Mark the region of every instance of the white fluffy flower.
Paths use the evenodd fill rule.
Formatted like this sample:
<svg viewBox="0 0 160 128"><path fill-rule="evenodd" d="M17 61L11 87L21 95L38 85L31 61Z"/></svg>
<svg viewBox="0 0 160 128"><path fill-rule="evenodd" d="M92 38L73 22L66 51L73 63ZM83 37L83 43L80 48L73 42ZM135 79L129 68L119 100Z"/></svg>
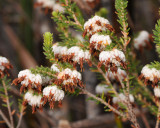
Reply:
<svg viewBox="0 0 160 128"><path fill-rule="evenodd" d="M134 39L134 46L136 49L140 49L140 47L145 47L147 45L146 42L147 41L149 41L149 33L146 31L144 30L140 32L137 38Z"/></svg>
<svg viewBox="0 0 160 128"><path fill-rule="evenodd" d="M64 12L65 8L64 10L64 6L63 8L58 2L57 4L56 0L37 0L37 2L35 3L42 5L43 8L48 8L54 10L52 11L57 11L58 10L60 12Z"/></svg>
<svg viewBox="0 0 160 128"><path fill-rule="evenodd" d="M63 90L59 89L56 85L54 86L48 86L43 89L43 96L50 97L48 96L52 95L52 99L50 100L59 101L63 100L64 96L65 95Z"/></svg>
<svg viewBox="0 0 160 128"><path fill-rule="evenodd" d="M103 50L106 46L111 44L112 41L111 40L109 35L104 35L94 34L90 39L90 44L93 44L95 49L99 50Z"/></svg>
<svg viewBox="0 0 160 128"><path fill-rule="evenodd" d="M109 90L110 91L109 87L108 89L108 85L102 85L100 84L96 86L95 91L97 94L103 94L101 93L107 94Z"/></svg>
<svg viewBox="0 0 160 128"><path fill-rule="evenodd" d="M122 101L125 102L126 101L126 97L122 92L121 94L120 92L119 97L113 97L113 103L116 104ZM134 98L132 94L129 94L129 98L131 103L134 103ZM120 98L120 99L119 100L119 98Z"/></svg>
<svg viewBox="0 0 160 128"><path fill-rule="evenodd" d="M160 97L160 87L158 86L159 87L155 87L154 90L154 94L156 97Z"/></svg>
<svg viewBox="0 0 160 128"><path fill-rule="evenodd" d="M41 102L41 100L42 96L40 95L34 95L32 91L29 91L25 94L24 99L24 100L28 102L29 105L36 107L37 106L38 107L42 106L43 102Z"/></svg>
<svg viewBox="0 0 160 128"><path fill-rule="evenodd" d="M118 76L116 75L119 75L121 80L124 80L126 78L127 74L124 69L123 71L121 68L118 68L117 72L112 72L110 71L106 72L106 76L111 80L115 80L117 76L118 79Z"/></svg>
<svg viewBox="0 0 160 128"><path fill-rule="evenodd" d="M18 75L18 78L24 77L24 79L25 80L21 81L21 84L25 86L26 87L30 84L31 84L33 88L37 88L37 84L41 85L42 83L42 78L40 74L32 74L30 70L29 69L25 69L27 70L20 71Z"/></svg>
<svg viewBox="0 0 160 128"><path fill-rule="evenodd" d="M53 64L51 67L51 70L55 72L60 72L60 71L57 66L57 64Z"/></svg>
<svg viewBox="0 0 160 128"><path fill-rule="evenodd" d="M0 56L0 70L3 71L4 71L6 67L3 65L8 64L9 64L9 62L7 58Z"/></svg>
<svg viewBox="0 0 160 128"><path fill-rule="evenodd" d="M154 68L149 68L147 64L146 66L144 66L141 72L141 73L143 76L144 77L149 80L153 82L155 78L160 79L160 70L158 70Z"/></svg>
<svg viewBox="0 0 160 128"><path fill-rule="evenodd" d="M102 51L99 56L99 60L101 63L102 61L105 66L107 61L107 63L112 63L116 65L116 66L120 66L123 61L124 64L125 60L125 56L123 52L117 49L113 49L112 51Z"/></svg>
<svg viewBox="0 0 160 128"><path fill-rule="evenodd" d="M86 22L85 21L84 28L87 33L89 33L89 35L93 35L93 34L98 32L101 31L105 31L107 29L106 26L108 24L110 24L108 20L104 18L98 16L94 16L94 17L90 19Z"/></svg>

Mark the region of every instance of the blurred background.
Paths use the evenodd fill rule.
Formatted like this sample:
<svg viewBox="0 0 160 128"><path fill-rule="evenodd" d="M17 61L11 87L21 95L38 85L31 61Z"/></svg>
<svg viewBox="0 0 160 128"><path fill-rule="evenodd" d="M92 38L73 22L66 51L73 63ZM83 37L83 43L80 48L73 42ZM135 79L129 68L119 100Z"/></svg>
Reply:
<svg viewBox="0 0 160 128"><path fill-rule="evenodd" d="M54 42L59 41L58 33L56 29L56 25L51 18L51 12L46 13L45 9L35 6L36 1L32 0L0 0L0 56L7 57L10 61L14 68L11 72L11 79L16 78L19 71L23 69L29 68L42 65L47 66L51 65L45 58L42 47L43 45L43 36L44 32L48 31L53 33L54 37ZM61 109L57 108L50 110L48 105L44 108L43 112L37 112L34 114L31 113L31 107L27 107L26 112L23 118L21 126L23 128L63 128L97 128L130 127L130 124L127 122L123 122L123 126L120 120L114 118L114 114L103 112L103 105L98 105L93 101L86 101L87 97L83 95L80 95L75 97L65 97L65 100L63 102L63 106ZM147 30L151 35L153 30L156 22L159 18L158 9L159 11L160 0L129 0L128 13L129 11L128 18L131 36L142 30ZM101 15L109 20L115 29L117 34L120 34L119 26L115 12L114 4L115 0L71 0L76 3L82 12L85 19L86 20L96 13ZM83 75L84 81L88 90L95 93L95 87L98 83L98 81L95 73L90 72L86 65L86 69ZM143 54L139 52L137 59L141 60L141 64L146 64L154 60L158 60L158 57L155 51L154 44L152 43L153 48L150 50L144 50ZM17 110L18 108L18 104L17 99L21 98L17 87L13 87L9 93L9 94L13 96L11 99L14 103L12 107ZM154 126L155 120L151 118L150 124ZM1 122L0 127L4 128L8 126ZM15 114L15 122L19 119ZM74 36L83 34L77 32ZM7 112L7 110L1 106L3 110ZM143 123L142 122L142 127L145 127Z"/></svg>

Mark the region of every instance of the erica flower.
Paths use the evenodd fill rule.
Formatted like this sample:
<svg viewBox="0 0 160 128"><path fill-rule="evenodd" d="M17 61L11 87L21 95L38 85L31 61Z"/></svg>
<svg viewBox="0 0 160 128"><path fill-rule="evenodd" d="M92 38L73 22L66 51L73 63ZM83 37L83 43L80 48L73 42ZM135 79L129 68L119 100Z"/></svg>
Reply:
<svg viewBox="0 0 160 128"><path fill-rule="evenodd" d="M55 72L58 72L59 74L60 71L57 66L57 64L53 64L51 67L51 70Z"/></svg>
<svg viewBox="0 0 160 128"><path fill-rule="evenodd" d="M101 93L107 94L109 90L110 91L109 87L108 89L108 85L104 85L100 84L96 86L95 91L97 94L103 94Z"/></svg>
<svg viewBox="0 0 160 128"><path fill-rule="evenodd" d="M152 86L156 86L160 80L160 70L158 70L154 68L149 68L147 64L146 66L144 66L141 72L141 76L140 74L139 79L144 79L144 81L145 85L152 84Z"/></svg>
<svg viewBox="0 0 160 128"><path fill-rule="evenodd" d="M36 112L36 108L40 109L41 111L42 109L43 102L41 102L42 96L39 94L34 94L33 91L29 91L25 94L23 104L25 106L28 104L32 106L32 113Z"/></svg>
<svg viewBox="0 0 160 128"><path fill-rule="evenodd" d="M126 78L127 74L124 69L123 71L121 68L118 68L117 72L113 72L109 71L106 72L106 76L111 80L113 81L114 80L119 80L117 75L119 75L120 79L123 80Z"/></svg>
<svg viewBox="0 0 160 128"><path fill-rule="evenodd" d="M61 105L61 101L63 100L64 96L65 95L63 90L59 89L56 85L52 86L48 86L43 89L43 97L41 101L43 101L43 102L45 105L48 100L50 107L51 108L53 109L54 107L55 102L57 101L59 104L59 108Z"/></svg>
<svg viewBox="0 0 160 128"><path fill-rule="evenodd" d="M96 33L103 31L106 31L107 29L113 31L114 31L113 27L112 27L107 19L97 16L94 16L94 17L88 20L84 25L84 30L85 30L83 34L84 37L86 34L90 37Z"/></svg>
<svg viewBox="0 0 160 128"><path fill-rule="evenodd" d="M22 85L20 89L20 92L24 91L22 90L29 88L27 89L31 89L31 88L36 90L40 92L42 87L42 82L43 84L42 78L40 74L32 74L30 70L29 69L25 69L27 70L20 71L18 75L18 78L13 81L13 82L15 85L20 84Z"/></svg>
<svg viewBox="0 0 160 128"><path fill-rule="evenodd" d="M80 87L84 87L84 86L81 80L81 78L82 80L81 75L78 71L74 70L72 72L72 70L68 68L58 74L57 79L55 82L56 86L57 85L63 86L61 87L64 88L67 92L67 90L72 93L74 92L76 86L77 88L78 84Z"/></svg>
<svg viewBox="0 0 160 128"><path fill-rule="evenodd" d="M113 100L112 100L114 104L117 104L121 102L122 100L122 102L126 102L126 97L122 92L121 94L120 92L119 97L113 97ZM134 98L132 94L129 94L129 98L131 103L134 103ZM119 100L119 98L120 98L120 99Z"/></svg>
<svg viewBox="0 0 160 128"><path fill-rule="evenodd" d="M49 8L51 11L55 11L64 12L65 8L64 10L64 6L63 8L58 2L55 1L57 0L37 0L34 6L36 7L39 6L46 9L46 13L47 12Z"/></svg>
<svg viewBox="0 0 160 128"><path fill-rule="evenodd" d="M140 32L137 38L134 39L134 45L135 49L140 50L142 51L144 47L148 47L146 46L151 47L152 47L149 41L150 41L150 36L148 32L143 30L143 31Z"/></svg>
<svg viewBox="0 0 160 128"><path fill-rule="evenodd" d="M100 61L98 65L98 67L101 67L103 63L105 65L106 71L110 68L111 71L113 72L117 72L117 67L121 66L120 65L125 68L127 68L126 65L125 60L126 62L125 57L125 56L123 52L117 49L113 49L112 51L102 51L99 56L99 61Z"/></svg>
<svg viewBox="0 0 160 128"><path fill-rule="evenodd" d="M106 35L102 35L94 34L90 39L90 50L92 54L93 49L100 50L104 50L104 48L108 45L110 45L112 41L111 40L109 35L104 36Z"/></svg>
<svg viewBox="0 0 160 128"><path fill-rule="evenodd" d="M160 87L158 86L156 87L154 87L154 94L156 97L160 97Z"/></svg>
<svg viewBox="0 0 160 128"><path fill-rule="evenodd" d="M75 68L77 64L79 64L82 70L83 66L83 63L86 62L90 65L88 66L91 66L91 60L90 62L91 54L90 55L89 51L85 50L87 51L84 51L77 46L74 46L68 49L67 48L66 46L62 47L63 46L58 46L57 42L56 44L53 45L52 48L53 53L54 51L55 59L59 59L57 60L64 62L69 62L71 65L72 63Z"/></svg>
<svg viewBox="0 0 160 128"><path fill-rule="evenodd" d="M7 58L3 57L0 56L0 78L2 78L6 72L7 75L9 75L7 70L11 68L13 68L13 66L12 66Z"/></svg>

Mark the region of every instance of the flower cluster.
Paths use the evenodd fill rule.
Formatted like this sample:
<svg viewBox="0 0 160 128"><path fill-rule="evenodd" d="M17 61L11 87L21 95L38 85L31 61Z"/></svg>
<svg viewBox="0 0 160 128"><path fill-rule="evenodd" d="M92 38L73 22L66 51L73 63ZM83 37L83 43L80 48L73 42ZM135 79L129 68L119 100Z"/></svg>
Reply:
<svg viewBox="0 0 160 128"><path fill-rule="evenodd" d="M60 12L64 12L65 8L64 10L64 6L63 8L58 2L57 4L56 0L37 0L35 4L35 7L40 6L41 6L41 7L46 9L46 13L48 10L49 9L53 11L57 11L58 10Z"/></svg>
<svg viewBox="0 0 160 128"><path fill-rule="evenodd" d="M117 49L113 49L112 51L102 51L99 56L99 61L100 61L98 65L98 67L101 67L103 63L105 66L106 72L109 68L112 72L117 72L117 67L122 66L124 68L126 68L126 65L125 60L126 62L125 56L123 52Z"/></svg>
<svg viewBox="0 0 160 128"><path fill-rule="evenodd" d="M90 53L91 51L91 54L94 49L99 50L100 50L100 51L105 49L106 46L111 44L112 41L111 40L109 35L104 35L94 34L90 39Z"/></svg>
<svg viewBox="0 0 160 128"><path fill-rule="evenodd" d="M34 94L33 91L29 91L25 94L23 104L25 106L28 104L32 106L32 113L36 112L36 108L37 108L42 111L42 108L43 102L41 102L42 96L41 94Z"/></svg>
<svg viewBox="0 0 160 128"><path fill-rule="evenodd" d="M142 51L144 47L150 47L151 45L149 41L150 41L150 36L148 32L143 30L143 31L140 32L138 36L138 38L137 36L134 40L134 45L135 49L140 50Z"/></svg>
<svg viewBox="0 0 160 128"><path fill-rule="evenodd" d="M101 93L107 94L111 89L110 90L108 85L106 85L98 84L95 89L95 92L98 94L103 94Z"/></svg>
<svg viewBox="0 0 160 128"><path fill-rule="evenodd" d="M19 77L12 82L16 85L19 84L21 84L22 85L20 89L20 93L21 92L25 89L25 90L30 89L34 89L38 91L39 92L41 92L42 86L42 78L40 74L32 74L30 70L28 69L24 70L23 70L19 72L18 76ZM46 80L45 78L44 80Z"/></svg>
<svg viewBox="0 0 160 128"><path fill-rule="evenodd" d="M144 81L145 85L152 84L152 86L157 86L159 81L160 81L160 70L158 70L154 68L149 68L147 64L146 66L144 66L141 72L141 76L140 74L139 79L144 79Z"/></svg>
<svg viewBox="0 0 160 128"><path fill-rule="evenodd" d="M91 66L91 60L90 62L91 57L91 53L90 55L89 51L86 50L86 51L81 50L78 46L74 46L68 49L66 46L58 46L57 42L56 44L53 45L52 48L53 53L54 51L55 59L58 59L59 61L68 62L74 65L75 68L77 64L79 64L82 70L83 66L83 63L86 62Z"/></svg>
<svg viewBox="0 0 160 128"><path fill-rule="evenodd" d="M68 91L72 93L74 92L74 88L78 86L79 85L80 87L84 87L84 86L81 80L82 79L81 75L78 71L74 70L72 72L72 70L68 68L58 74L57 79L55 82L55 84L60 86L66 90L64 91Z"/></svg>
<svg viewBox="0 0 160 128"><path fill-rule="evenodd" d="M122 92L121 94L120 92L119 97L113 97L112 102L114 103L112 104L117 104L121 102L122 100L122 102L126 102L126 97ZM132 94L129 94L129 98L131 103L134 103L134 98ZM119 100L119 98L120 98L120 99Z"/></svg>
<svg viewBox="0 0 160 128"><path fill-rule="evenodd" d="M55 102L58 102L58 106L60 107L65 94L64 95L64 91L59 88L55 85L52 85L51 81L52 82L50 77L49 76L45 76L38 74L33 74L29 69L25 69L27 70L20 71L17 79L13 80L13 84L18 85L16 84L21 84L20 92L24 91L22 90L28 91L25 93L23 105L25 106L28 104L32 106L32 113L33 113L38 109L42 110L42 108L46 103L48 101L51 109L52 108L53 110ZM59 74L60 70L57 68L57 64L53 64L51 67L51 70ZM74 72L73 75L74 77Z"/></svg>
<svg viewBox="0 0 160 128"><path fill-rule="evenodd" d="M106 76L112 81L116 80L120 80L118 78L118 75L122 81L123 80L127 77L127 75L126 71L121 69L122 68L118 68L117 72L113 72L109 71L106 72Z"/></svg>
<svg viewBox="0 0 160 128"><path fill-rule="evenodd" d="M84 25L84 30L85 30L83 34L83 36L88 35L90 37L96 33L104 31L108 30L107 29L111 31L114 31L113 27L112 27L107 19L97 16L94 16L94 17L88 20Z"/></svg>
<svg viewBox="0 0 160 128"><path fill-rule="evenodd" d="M0 56L0 78L4 77L5 73L8 75L9 75L7 70L11 68L13 68L13 66L12 66L7 58L3 57Z"/></svg>
<svg viewBox="0 0 160 128"><path fill-rule="evenodd" d="M44 103L42 104L46 104L47 101L49 101L50 108L53 109L54 107L55 102L57 101L58 102L58 106L61 107L63 98L64 98L64 94L65 95L63 90L59 89L56 85L52 86L54 85L50 86L48 86L43 89L43 98L40 100Z"/></svg>

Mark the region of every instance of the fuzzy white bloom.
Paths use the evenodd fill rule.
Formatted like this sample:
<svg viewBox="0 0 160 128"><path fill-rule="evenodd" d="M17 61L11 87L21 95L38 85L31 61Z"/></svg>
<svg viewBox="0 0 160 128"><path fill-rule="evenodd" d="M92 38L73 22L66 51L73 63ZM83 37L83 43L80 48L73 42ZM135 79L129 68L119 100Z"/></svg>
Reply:
<svg viewBox="0 0 160 128"><path fill-rule="evenodd" d="M136 49L140 49L140 47L145 47L147 45L146 42L147 41L149 41L149 33L146 31L144 30L140 32L137 38L134 39L134 46Z"/></svg>
<svg viewBox="0 0 160 128"><path fill-rule="evenodd" d="M95 16L87 21L86 23L85 21L84 28L88 34L89 33L91 35L97 32L101 31L105 31L107 29L106 26L108 24L110 24L108 20L104 18L100 17L96 15L97 16Z"/></svg>
<svg viewBox="0 0 160 128"><path fill-rule="evenodd" d="M90 43L93 43L94 45L95 47L93 48L103 50L106 46L111 44L112 41L111 40L109 35L104 35L94 34L90 39ZM100 48L97 47L100 45ZM95 43L96 44L94 44L94 43Z"/></svg>
<svg viewBox="0 0 160 128"><path fill-rule="evenodd" d="M159 87L155 87L154 90L154 94L156 97L160 97L160 87L158 86Z"/></svg>
<svg viewBox="0 0 160 128"><path fill-rule="evenodd" d="M84 59L86 60L90 60L91 59L91 55L89 51L85 51L84 54Z"/></svg>
<svg viewBox="0 0 160 128"><path fill-rule="evenodd" d="M53 10L56 11L58 10L60 12L64 12L65 10L64 6L63 8L59 3L56 3L55 5L54 3Z"/></svg>
<svg viewBox="0 0 160 128"><path fill-rule="evenodd" d="M38 107L42 105L44 103L42 102L41 101L42 96L40 95L34 95L32 91L29 91L25 94L24 99L25 100L27 101L29 105L33 106L37 106Z"/></svg>
<svg viewBox="0 0 160 128"><path fill-rule="evenodd" d="M20 71L18 75L18 78L24 77L24 79L22 82L21 80L21 84L26 86L27 88L28 84L32 84L32 87L37 88L37 85L35 84L42 84L42 78L40 74L32 74L30 70L29 69L25 69L27 70Z"/></svg>
<svg viewBox="0 0 160 128"><path fill-rule="evenodd" d="M107 94L109 90L110 91L109 87L108 89L108 85L102 85L100 84L96 86L95 91L97 94L103 94L101 93Z"/></svg>
<svg viewBox="0 0 160 128"><path fill-rule="evenodd" d="M147 64L146 66L144 66L141 72L142 75L146 78L151 81L154 81L155 77L156 78L160 79L160 70L158 70L154 68L149 68Z"/></svg>
<svg viewBox="0 0 160 128"><path fill-rule="evenodd" d="M125 79L127 75L126 71L121 69L122 68L118 68L117 73L116 72L112 72L110 71L106 72L106 75L109 79L114 80L115 80L117 76L118 79L117 75L119 75L121 80L124 80Z"/></svg>
<svg viewBox="0 0 160 128"><path fill-rule="evenodd" d="M53 64L51 67L51 70L55 72L60 72L60 71L57 66L57 64Z"/></svg>
<svg viewBox="0 0 160 128"><path fill-rule="evenodd" d="M126 97L122 92L121 94L120 92L119 97L113 97L113 103L116 104L122 101L125 102L126 101ZM131 103L134 103L134 98L132 94L129 94L129 98ZM120 98L120 99L119 100L119 98Z"/></svg>
<svg viewBox="0 0 160 128"><path fill-rule="evenodd" d="M80 50L81 49L77 46L72 46L74 47L69 48L67 52L69 52L66 54L70 55L74 54L74 56L77 56Z"/></svg>
<svg viewBox="0 0 160 128"><path fill-rule="evenodd" d="M49 83L51 79L50 77L46 76L41 76L42 80L42 85L44 85L49 84Z"/></svg>
<svg viewBox="0 0 160 128"><path fill-rule="evenodd" d="M81 75L78 71L74 70L72 71L71 69L67 68L65 70L59 73L57 77L58 79L62 79L65 75L69 75L70 78L73 79L75 78L81 80L82 79Z"/></svg>
<svg viewBox="0 0 160 128"><path fill-rule="evenodd" d="M42 5L43 8L48 8L54 10L52 11L57 11L58 10L60 12L64 12L65 8L64 10L64 6L63 8L58 2L57 4L56 0L37 0L36 4L37 3L41 5Z"/></svg>
<svg viewBox="0 0 160 128"><path fill-rule="evenodd" d="M51 94L53 96L51 100L58 101L59 101L63 100L64 96L65 96L64 91L60 89L55 85L56 86L48 86L43 89L43 96L49 97Z"/></svg>
<svg viewBox="0 0 160 128"><path fill-rule="evenodd" d="M105 65L105 62L108 62L115 64L116 66L120 66L120 62L116 59L120 59L120 61L125 62L125 56L123 52L117 49L113 49L112 51L102 51L99 56L99 61L100 61L104 62Z"/></svg>
<svg viewBox="0 0 160 128"><path fill-rule="evenodd" d="M0 56L0 70L3 71L5 70L5 66L2 64L9 64L9 62L7 58Z"/></svg>

